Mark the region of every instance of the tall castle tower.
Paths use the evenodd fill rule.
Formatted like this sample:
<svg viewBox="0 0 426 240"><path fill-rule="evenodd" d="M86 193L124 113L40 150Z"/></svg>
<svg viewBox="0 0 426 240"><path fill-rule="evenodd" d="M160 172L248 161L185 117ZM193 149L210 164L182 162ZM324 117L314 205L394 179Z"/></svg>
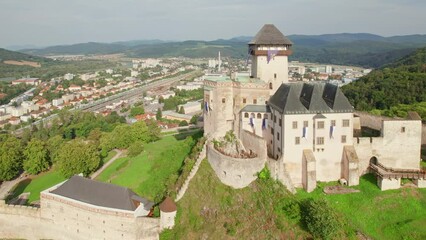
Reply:
<svg viewBox="0 0 426 240"><path fill-rule="evenodd" d="M270 95L273 95L282 83L288 83L288 56L292 54L291 48L292 42L286 37L272 24L265 24L257 34L249 43L249 54L251 55L252 65L251 73L253 78L257 78L264 82L268 83L270 91Z"/></svg>

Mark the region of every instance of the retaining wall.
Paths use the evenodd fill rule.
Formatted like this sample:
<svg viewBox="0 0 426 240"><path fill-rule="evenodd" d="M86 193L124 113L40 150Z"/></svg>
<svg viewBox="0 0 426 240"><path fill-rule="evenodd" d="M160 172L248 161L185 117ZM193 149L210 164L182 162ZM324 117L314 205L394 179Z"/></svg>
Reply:
<svg viewBox="0 0 426 240"><path fill-rule="evenodd" d="M260 158L261 157L243 159L231 157L224 155L215 149L212 143L207 144L207 157L210 164L218 177L223 184L230 186L234 188L243 188L247 186L252 182L257 179L257 173L261 171L265 167L266 157Z"/></svg>

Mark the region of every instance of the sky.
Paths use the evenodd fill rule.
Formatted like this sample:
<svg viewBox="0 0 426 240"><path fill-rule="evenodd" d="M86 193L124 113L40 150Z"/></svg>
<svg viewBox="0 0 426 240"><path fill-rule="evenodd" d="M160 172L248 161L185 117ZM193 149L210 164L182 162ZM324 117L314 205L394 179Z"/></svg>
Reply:
<svg viewBox="0 0 426 240"><path fill-rule="evenodd" d="M306 34L310 35L347 32L352 33L370 33L386 36L417 34L426 34L426 0L420 0L0 0L0 47L24 45L46 46L87 42L106 42L155 39L168 40L213 40L221 38L226 39L238 36L254 36L265 23L275 24L285 35L298 34Z"/></svg>

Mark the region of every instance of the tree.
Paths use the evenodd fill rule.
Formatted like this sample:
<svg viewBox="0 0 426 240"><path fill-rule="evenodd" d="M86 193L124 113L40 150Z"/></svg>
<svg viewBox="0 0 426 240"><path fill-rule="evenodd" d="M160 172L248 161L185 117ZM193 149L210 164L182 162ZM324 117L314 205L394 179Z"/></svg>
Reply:
<svg viewBox="0 0 426 240"><path fill-rule="evenodd" d="M179 126L188 126L188 122L184 120L182 120L179 124Z"/></svg>
<svg viewBox="0 0 426 240"><path fill-rule="evenodd" d="M156 115L156 119L159 120L163 119L162 118L162 112L161 108L158 108Z"/></svg>
<svg viewBox="0 0 426 240"><path fill-rule="evenodd" d="M197 114L193 116L192 115L192 119L191 117L190 123L196 125L198 122L199 115Z"/></svg>
<svg viewBox="0 0 426 240"><path fill-rule="evenodd" d="M13 179L22 169L22 164L21 143L16 137L8 135L0 135L0 179L1 181Z"/></svg>
<svg viewBox="0 0 426 240"><path fill-rule="evenodd" d="M81 139L74 139L65 144L63 144L58 153L57 157L59 169L64 177L68 178L76 174L82 173L87 176L98 168L100 164L100 157L95 145L91 143L87 143Z"/></svg>
<svg viewBox="0 0 426 240"><path fill-rule="evenodd" d="M50 165L49 158L48 150L47 150L45 142L41 140L34 138L28 143L28 144L25 149L23 153L24 153L24 158L23 167L25 171L31 174L37 174L48 169Z"/></svg>
<svg viewBox="0 0 426 240"><path fill-rule="evenodd" d="M325 239L331 239L343 228L341 220L332 207L328 203L325 199L309 199L304 202L302 210L303 209L304 211L302 215L302 220L311 234L316 238Z"/></svg>
<svg viewBox="0 0 426 240"><path fill-rule="evenodd" d="M65 141L59 134L48 139L47 144L47 148L51 162L55 162L57 161L57 157L58 151L64 143Z"/></svg>
<svg viewBox="0 0 426 240"><path fill-rule="evenodd" d="M184 114L185 114L185 111L183 106L180 106L179 112L177 113Z"/></svg>
<svg viewBox="0 0 426 240"><path fill-rule="evenodd" d="M143 150L143 142L139 141L137 141L133 143L129 146L127 154L128 156L133 157L139 155Z"/></svg>

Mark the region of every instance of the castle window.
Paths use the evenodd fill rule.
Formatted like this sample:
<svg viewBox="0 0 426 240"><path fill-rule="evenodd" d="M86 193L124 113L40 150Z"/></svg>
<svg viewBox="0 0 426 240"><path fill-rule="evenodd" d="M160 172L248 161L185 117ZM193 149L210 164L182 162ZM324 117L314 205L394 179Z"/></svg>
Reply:
<svg viewBox="0 0 426 240"><path fill-rule="evenodd" d="M317 141L316 144L319 145L324 145L324 137L317 137Z"/></svg>
<svg viewBox="0 0 426 240"><path fill-rule="evenodd" d="M274 123L276 123L277 117L276 119L276 115L274 115Z"/></svg>
<svg viewBox="0 0 426 240"><path fill-rule="evenodd" d="M401 127L401 133L405 133L406 130L405 127Z"/></svg>
<svg viewBox="0 0 426 240"><path fill-rule="evenodd" d="M317 128L320 129L324 129L324 121L318 121L317 124Z"/></svg>
<svg viewBox="0 0 426 240"><path fill-rule="evenodd" d="M275 72L274 74L274 78L276 79L277 78L277 74Z"/></svg>
<svg viewBox="0 0 426 240"><path fill-rule="evenodd" d="M273 89L273 84L271 83L269 83L269 88L272 89Z"/></svg>
<svg viewBox="0 0 426 240"><path fill-rule="evenodd" d="M308 121L304 121L303 123L303 127L306 127L304 128L308 127Z"/></svg>
<svg viewBox="0 0 426 240"><path fill-rule="evenodd" d="M253 104L257 104L257 99L253 99Z"/></svg>
<svg viewBox="0 0 426 240"><path fill-rule="evenodd" d="M300 143L300 137L295 137L295 145L299 145Z"/></svg>
<svg viewBox="0 0 426 240"><path fill-rule="evenodd" d="M281 152L281 148L278 147L278 152Z"/></svg>
<svg viewBox="0 0 426 240"><path fill-rule="evenodd" d="M346 143L346 135L342 135L341 138L341 143Z"/></svg>
<svg viewBox="0 0 426 240"><path fill-rule="evenodd" d="M279 125L281 128L282 124L282 119L280 117L279 121Z"/></svg>
<svg viewBox="0 0 426 240"><path fill-rule="evenodd" d="M271 128L271 134L274 135L274 128Z"/></svg>
<svg viewBox="0 0 426 240"><path fill-rule="evenodd" d="M349 127L350 123L348 119L344 119L343 121L342 119L342 126L345 127Z"/></svg>
<svg viewBox="0 0 426 240"><path fill-rule="evenodd" d="M297 129L298 125L297 121L293 121L292 123L292 127L293 129Z"/></svg>
<svg viewBox="0 0 426 240"><path fill-rule="evenodd" d="M280 135L278 131L277 134L277 140L280 140Z"/></svg>
<svg viewBox="0 0 426 240"><path fill-rule="evenodd" d="M249 118L249 113L245 112L247 113L244 113L244 117L247 118Z"/></svg>
<svg viewBox="0 0 426 240"><path fill-rule="evenodd" d="M264 114L264 118L267 119L268 119L268 115L266 114Z"/></svg>
<svg viewBox="0 0 426 240"><path fill-rule="evenodd" d="M223 98L222 99L222 103L225 103L225 100L227 99Z"/></svg>
<svg viewBox="0 0 426 240"><path fill-rule="evenodd" d="M330 122L331 126L336 126L336 121L335 120L331 120L331 124Z"/></svg>
<svg viewBox="0 0 426 240"><path fill-rule="evenodd" d="M260 113L258 113L257 116L258 119L261 119L262 118L262 114Z"/></svg>
<svg viewBox="0 0 426 240"><path fill-rule="evenodd" d="M243 98L243 102L245 105L246 101L246 98Z"/></svg>

